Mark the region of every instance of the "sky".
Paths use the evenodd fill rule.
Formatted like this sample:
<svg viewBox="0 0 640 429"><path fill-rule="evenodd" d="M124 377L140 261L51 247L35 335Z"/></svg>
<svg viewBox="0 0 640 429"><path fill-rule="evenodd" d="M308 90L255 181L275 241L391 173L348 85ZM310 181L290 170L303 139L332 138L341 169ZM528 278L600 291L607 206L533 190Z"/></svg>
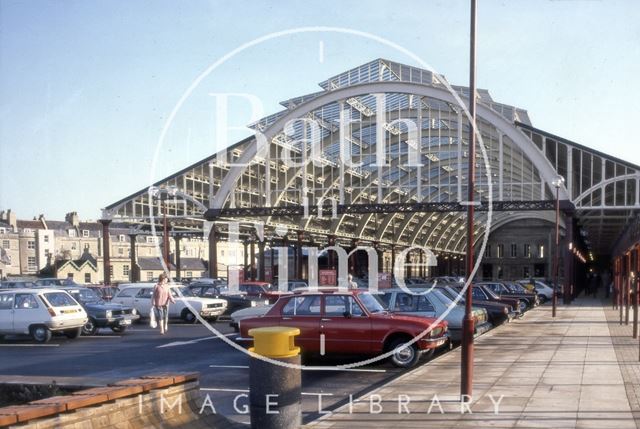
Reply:
<svg viewBox="0 0 640 429"><path fill-rule="evenodd" d="M77 211L83 219L99 219L100 209L217 151L221 140L215 131L216 93L250 94L258 99L265 115L281 110L280 101L321 90L316 84L341 72L380 57L407 64L418 65L406 52L380 42L382 38L417 56L453 84L468 85L469 27L469 0L369 1L365 3L352 1L224 1L115 0L109 1L41 0L24 1L0 0L0 210L12 209L23 220L42 213L49 219L62 219L67 212ZM526 109L535 127L640 165L639 139L631 127L639 119L640 71L640 2L633 0L478 0L477 87L488 89L496 101ZM252 121L248 100L236 96L229 105L229 124L240 127ZM254 42L205 75L172 116L178 102L201 74L232 51ZM250 134L244 128L225 136L230 143ZM258 43L260 37L293 30Z"/></svg>

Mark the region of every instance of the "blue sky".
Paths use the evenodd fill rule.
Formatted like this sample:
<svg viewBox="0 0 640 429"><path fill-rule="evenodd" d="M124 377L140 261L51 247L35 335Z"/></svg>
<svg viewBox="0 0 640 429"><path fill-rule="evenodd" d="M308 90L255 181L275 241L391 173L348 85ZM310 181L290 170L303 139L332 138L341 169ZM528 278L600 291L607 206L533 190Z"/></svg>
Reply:
<svg viewBox="0 0 640 429"><path fill-rule="evenodd" d="M350 1L259 2L237 1L20 1L0 0L0 209L12 208L22 219L43 213L50 219L61 219L66 212L77 210L82 218L97 218L102 207L148 185L151 178L158 178L214 153L212 92L238 92L255 94L262 100L266 115L280 110L279 101L319 90L317 83L335 74L379 57L411 64L411 60L398 51L361 37L329 32L309 33L277 38L242 52L204 79L176 117L163 146L158 147L159 136L172 109L193 80L212 63L244 43L273 32L308 26L342 27L372 33L411 50L454 84L468 84L468 1L370 1L365 3ZM640 165L637 136L630 131L638 117L637 99L640 87L640 1L609 1L480 0L478 31L478 87L489 89L495 100L527 109L535 126ZM233 105L235 126L249 122L247 106ZM324 62L319 61L319 42L324 44ZM242 131L229 137L240 138Z"/></svg>

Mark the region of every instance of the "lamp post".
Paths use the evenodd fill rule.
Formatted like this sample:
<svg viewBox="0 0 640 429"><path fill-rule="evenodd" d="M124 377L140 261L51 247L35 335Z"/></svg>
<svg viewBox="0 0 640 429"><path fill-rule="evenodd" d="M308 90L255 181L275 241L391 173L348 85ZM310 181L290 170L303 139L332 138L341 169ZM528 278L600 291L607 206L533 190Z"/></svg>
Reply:
<svg viewBox="0 0 640 429"><path fill-rule="evenodd" d="M556 189L556 207L555 230L555 245L554 268L554 283L552 301L552 317L556 318L557 306L557 289L559 273L559 249L560 251L559 242L559 191L560 187L564 185L565 180L562 176L558 176L557 179L552 182L552 184Z"/></svg>

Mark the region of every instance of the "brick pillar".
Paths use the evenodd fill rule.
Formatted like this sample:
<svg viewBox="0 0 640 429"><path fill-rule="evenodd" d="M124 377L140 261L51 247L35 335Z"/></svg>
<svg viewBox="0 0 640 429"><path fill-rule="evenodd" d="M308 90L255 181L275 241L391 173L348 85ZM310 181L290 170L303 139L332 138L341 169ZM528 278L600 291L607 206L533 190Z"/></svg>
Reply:
<svg viewBox="0 0 640 429"><path fill-rule="evenodd" d="M302 249L303 231L297 231L296 254L296 279L303 279L303 267L302 260L303 258Z"/></svg>
<svg viewBox="0 0 640 429"><path fill-rule="evenodd" d="M572 251L569 247L570 245L575 246L573 242L573 219L571 215L565 215L566 239L564 253L564 281L563 304L566 305L570 304L572 299L573 277L573 269L574 255Z"/></svg>

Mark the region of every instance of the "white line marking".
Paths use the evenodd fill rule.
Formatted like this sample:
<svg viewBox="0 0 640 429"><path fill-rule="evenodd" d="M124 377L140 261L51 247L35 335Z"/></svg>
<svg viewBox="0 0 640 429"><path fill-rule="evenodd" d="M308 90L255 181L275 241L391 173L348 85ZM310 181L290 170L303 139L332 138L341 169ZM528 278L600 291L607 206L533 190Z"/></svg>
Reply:
<svg viewBox="0 0 640 429"><path fill-rule="evenodd" d="M240 389L218 388L200 388L201 391L211 391L228 392L249 393L249 389ZM333 394L331 393L322 393L306 392L302 392L301 395L310 396L317 396L321 395L326 396L333 396Z"/></svg>
<svg viewBox="0 0 640 429"><path fill-rule="evenodd" d="M247 389L235 389L217 388L200 388L200 390L205 391L213 391L230 392L234 392L249 393L249 390Z"/></svg>
<svg viewBox="0 0 640 429"><path fill-rule="evenodd" d="M192 340L184 341L177 341L161 345L156 347L156 348L160 348L180 346L186 345L193 344L203 341L215 339L219 339L219 337L217 336L209 336L211 337L206 337ZM227 334L224 334L225 337L234 336L238 334L236 333L231 333Z"/></svg>
<svg viewBox="0 0 640 429"><path fill-rule="evenodd" d="M231 368L244 369L248 369L249 367L250 366L234 365L209 365L210 368Z"/></svg>
<svg viewBox="0 0 640 429"><path fill-rule="evenodd" d="M325 336L324 334L320 334L320 355L323 356L325 355Z"/></svg>
<svg viewBox="0 0 640 429"><path fill-rule="evenodd" d="M0 347L59 347L59 344L0 344Z"/></svg>
<svg viewBox="0 0 640 429"><path fill-rule="evenodd" d="M481 206L481 202L479 201L471 201L473 202L467 201L460 201L459 204L463 206L468 206L472 205L475 206Z"/></svg>
<svg viewBox="0 0 640 429"><path fill-rule="evenodd" d="M356 372L379 373L386 373L388 370L380 369L372 369L350 368L329 367L321 366L303 366L302 368L303 370L318 371L333 371ZM250 366L236 365L217 365L209 365L210 368L219 368L242 369L248 369Z"/></svg>
<svg viewBox="0 0 640 429"><path fill-rule="evenodd" d="M79 338L121 338L121 336L106 336L93 335L89 336L82 336Z"/></svg>

